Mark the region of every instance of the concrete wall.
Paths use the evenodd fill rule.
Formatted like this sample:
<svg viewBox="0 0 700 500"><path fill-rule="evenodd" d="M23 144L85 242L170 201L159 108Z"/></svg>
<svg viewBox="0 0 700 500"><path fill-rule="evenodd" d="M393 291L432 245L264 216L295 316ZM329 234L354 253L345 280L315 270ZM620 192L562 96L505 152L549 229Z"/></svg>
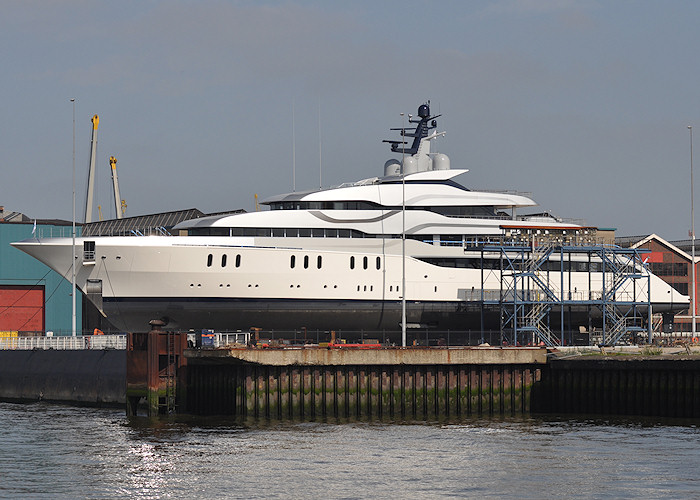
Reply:
<svg viewBox="0 0 700 500"><path fill-rule="evenodd" d="M75 403L83 405L113 405L125 403L126 381L126 350L86 350L82 351L60 350L2 350L0 354L0 400L21 401L35 401L40 400Z"/></svg>
<svg viewBox="0 0 700 500"><path fill-rule="evenodd" d="M238 361L273 366L303 365L307 366L386 365L436 365L471 364L487 365L492 364L545 364L547 351L541 347L524 348L476 347L456 348L405 349L397 348L369 349L338 348L330 349L319 348L283 349L246 349L186 350L184 354L190 363L208 362L221 363Z"/></svg>

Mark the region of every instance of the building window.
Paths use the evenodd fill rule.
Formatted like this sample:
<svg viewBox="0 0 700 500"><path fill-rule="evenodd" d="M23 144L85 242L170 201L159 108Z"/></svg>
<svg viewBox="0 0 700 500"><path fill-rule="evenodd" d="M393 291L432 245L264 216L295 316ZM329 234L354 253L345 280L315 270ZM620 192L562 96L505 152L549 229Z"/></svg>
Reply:
<svg viewBox="0 0 700 500"><path fill-rule="evenodd" d="M207 263L207 267L211 267L213 262L213 256L212 254L208 254Z"/></svg>

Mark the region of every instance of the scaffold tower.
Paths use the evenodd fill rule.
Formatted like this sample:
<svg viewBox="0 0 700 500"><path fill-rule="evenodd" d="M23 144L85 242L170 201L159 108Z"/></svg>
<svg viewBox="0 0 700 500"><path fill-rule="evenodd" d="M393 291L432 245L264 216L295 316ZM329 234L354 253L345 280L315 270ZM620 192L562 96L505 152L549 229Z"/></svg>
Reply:
<svg viewBox="0 0 700 500"><path fill-rule="evenodd" d="M650 276L642 259L643 249L624 249L608 245L570 245L555 239L533 238L528 244L510 245L488 245L483 247L483 252L499 254L500 260L500 296L498 300L501 321L500 328L503 341L512 345L540 344L552 347L566 344L567 311L584 309L588 311L589 325L594 323L589 319L595 316L600 327L595 333L599 336L601 345L614 345L625 339L631 339L646 331L651 340L652 318ZM572 284L571 271L578 266L588 272L588 291L579 290ZM571 332L572 327L570 319L567 326ZM593 333L589 327L589 336Z"/></svg>

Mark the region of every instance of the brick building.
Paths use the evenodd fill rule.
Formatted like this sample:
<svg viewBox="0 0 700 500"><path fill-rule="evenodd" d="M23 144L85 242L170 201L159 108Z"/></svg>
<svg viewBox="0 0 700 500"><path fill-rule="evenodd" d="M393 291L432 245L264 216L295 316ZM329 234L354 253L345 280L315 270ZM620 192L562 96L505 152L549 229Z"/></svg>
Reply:
<svg viewBox="0 0 700 500"><path fill-rule="evenodd" d="M683 241L669 242L654 233L645 237L616 237L616 243L620 246L630 248L650 249L650 253L644 256L651 272L665 281L679 292L690 297L692 293L692 282L691 253L691 240ZM692 332L692 305L691 308L675 315L673 319L673 332ZM700 276L697 265L699 258L697 247L695 264L696 268L696 299L700 298L698 291L698 280ZM695 306L696 326L696 331L700 331L697 320L698 311L697 300ZM665 319L663 323L671 323Z"/></svg>

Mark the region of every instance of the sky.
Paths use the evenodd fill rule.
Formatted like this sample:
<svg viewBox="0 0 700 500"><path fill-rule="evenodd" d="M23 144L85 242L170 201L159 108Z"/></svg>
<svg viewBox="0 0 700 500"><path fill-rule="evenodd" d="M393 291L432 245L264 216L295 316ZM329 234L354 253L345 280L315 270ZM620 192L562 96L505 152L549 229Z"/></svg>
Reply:
<svg viewBox="0 0 700 500"><path fill-rule="evenodd" d="M73 124L74 97L78 220L83 220L93 114L99 115L96 200L106 218L114 217L109 158L116 155L121 195L127 202L127 217L196 207L207 213L238 209L255 210L255 200L290 191L312 189L382 175L384 162L395 157L381 140L398 138L389 128L402 126L401 113L414 113L428 99L446 137L437 140L437 150L450 156L452 168L470 169L457 179L471 189L504 189L529 193L543 211L598 227L616 228L618 236L657 233L668 240L685 239L691 226L691 124L700 140L700 2L538 0L444 1L415 0L376 2L174 0L66 1L0 0L0 119L0 205L35 218L72 218Z"/></svg>

